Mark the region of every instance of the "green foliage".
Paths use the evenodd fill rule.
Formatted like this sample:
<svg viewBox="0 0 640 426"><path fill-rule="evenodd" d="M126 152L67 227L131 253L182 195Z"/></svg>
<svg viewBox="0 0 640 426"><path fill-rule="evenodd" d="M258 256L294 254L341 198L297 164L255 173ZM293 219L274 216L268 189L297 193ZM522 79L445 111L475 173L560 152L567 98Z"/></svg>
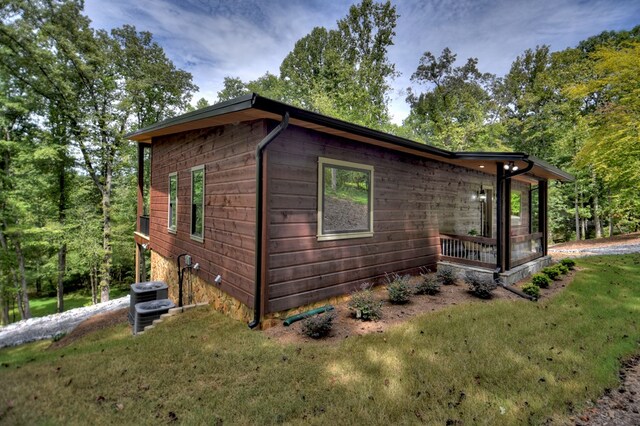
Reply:
<svg viewBox="0 0 640 426"><path fill-rule="evenodd" d="M542 273L552 280L559 280L560 278L561 273L559 269L557 267L553 266L549 266L542 269Z"/></svg>
<svg viewBox="0 0 640 426"><path fill-rule="evenodd" d="M438 282L443 285L455 285L457 280L456 276L453 269L448 266L442 265L438 267L436 275Z"/></svg>
<svg viewBox="0 0 640 426"><path fill-rule="evenodd" d="M331 331L336 314L333 312L326 312L318 315L312 316L303 320L301 329L302 333L309 337L317 339L327 336Z"/></svg>
<svg viewBox="0 0 640 426"><path fill-rule="evenodd" d="M547 288L551 285L552 281L552 280L549 276L544 273L537 273L532 276L532 283L537 286L541 288Z"/></svg>
<svg viewBox="0 0 640 426"><path fill-rule="evenodd" d="M561 263L560 263L556 265L555 266L559 272L563 275L567 274L569 272L569 268L565 265Z"/></svg>
<svg viewBox="0 0 640 426"><path fill-rule="evenodd" d="M473 272L467 272L465 275L465 281L469 288L472 294L480 298L487 299L492 298L492 293L497 287L497 283L492 279L488 277L481 276Z"/></svg>
<svg viewBox="0 0 640 426"><path fill-rule="evenodd" d="M436 275L432 273L426 272L422 272L420 275L421 279L416 285L414 290L415 294L420 294L433 295L437 294L440 290L440 284Z"/></svg>
<svg viewBox="0 0 640 426"><path fill-rule="evenodd" d="M409 302L413 293L410 283L411 276L407 275L401 276L395 273L387 277L387 288L389 301L394 304L404 304Z"/></svg>
<svg viewBox="0 0 640 426"><path fill-rule="evenodd" d="M381 318L382 312L382 302L377 299L371 289L371 284L363 284L361 290L352 293L348 303L348 307L354 317L363 321L376 320Z"/></svg>
<svg viewBox="0 0 640 426"><path fill-rule="evenodd" d="M575 260L570 258L565 258L560 260L560 264L565 266L566 267L570 270L572 270L575 268L575 264L576 264Z"/></svg>
<svg viewBox="0 0 640 426"><path fill-rule="evenodd" d="M527 283L521 288L522 292L537 299L540 297L540 287L537 285L533 283Z"/></svg>

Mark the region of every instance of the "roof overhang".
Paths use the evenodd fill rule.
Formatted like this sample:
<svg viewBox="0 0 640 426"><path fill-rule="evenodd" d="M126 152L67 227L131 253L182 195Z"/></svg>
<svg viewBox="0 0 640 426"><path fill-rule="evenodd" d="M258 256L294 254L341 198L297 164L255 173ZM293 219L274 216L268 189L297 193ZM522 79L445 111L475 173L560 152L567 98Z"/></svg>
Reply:
<svg viewBox="0 0 640 426"><path fill-rule="evenodd" d="M533 168L527 173L514 178L524 181L534 181L542 179L553 179L561 181L572 181L573 176L546 162L523 153L515 152L452 152L354 124L272 100L252 93L224 102L162 121L126 135L129 139L142 143L151 143L153 138L193 130L262 119L270 119L280 121L287 111L290 117L289 124L340 137L436 160L495 175L496 169L503 163L513 161L521 170L532 162Z"/></svg>

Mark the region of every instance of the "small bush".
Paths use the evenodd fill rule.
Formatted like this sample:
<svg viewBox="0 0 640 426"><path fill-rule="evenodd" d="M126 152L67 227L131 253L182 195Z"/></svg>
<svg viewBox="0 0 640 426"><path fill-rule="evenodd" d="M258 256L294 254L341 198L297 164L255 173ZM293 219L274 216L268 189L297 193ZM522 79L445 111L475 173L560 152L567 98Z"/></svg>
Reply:
<svg viewBox="0 0 640 426"><path fill-rule="evenodd" d="M333 322L336 316L334 312L327 312L304 319L302 323L302 333L312 338L317 339L327 336L330 332L332 328Z"/></svg>
<svg viewBox="0 0 640 426"><path fill-rule="evenodd" d="M541 288L548 288L550 285L552 281L546 274L541 273L537 273L532 276L532 283L537 286Z"/></svg>
<svg viewBox="0 0 640 426"><path fill-rule="evenodd" d="M542 273L544 274L552 280L556 280L559 279L560 273L560 271L555 267L544 267L546 268L542 269Z"/></svg>
<svg viewBox="0 0 640 426"><path fill-rule="evenodd" d="M410 276L408 275L401 276L394 273L387 277L387 289L388 293L389 301L394 304L403 304L408 303L412 295L412 289L410 285Z"/></svg>
<svg viewBox="0 0 640 426"><path fill-rule="evenodd" d="M576 263L575 260L569 258L565 258L561 260L560 263L561 264L565 266L570 270L573 270L575 266Z"/></svg>
<svg viewBox="0 0 640 426"><path fill-rule="evenodd" d="M371 288L371 284L364 284L361 290L351 294L351 298L348 304L348 307L354 317L363 321L380 319L382 312L381 310L382 306L382 302L376 299Z"/></svg>
<svg viewBox="0 0 640 426"><path fill-rule="evenodd" d="M526 283L522 288L522 292L537 299L540 297L540 287L535 284L531 283Z"/></svg>
<svg viewBox="0 0 640 426"><path fill-rule="evenodd" d="M561 264L559 264L555 266L560 272L563 275L567 274L569 272L569 268L565 265Z"/></svg>
<svg viewBox="0 0 640 426"><path fill-rule="evenodd" d="M67 334L67 332L64 332L60 331L62 332L58 332L53 336L52 340L53 342L57 342L64 338Z"/></svg>
<svg viewBox="0 0 640 426"><path fill-rule="evenodd" d="M443 285L453 285L456 283L456 279L455 274L452 268L447 266L440 266L437 271L436 275L439 283Z"/></svg>
<svg viewBox="0 0 640 426"><path fill-rule="evenodd" d="M420 274L421 278L420 283L419 281L415 288L415 293L418 294L434 295L440 291L440 285L435 274L434 274L424 272Z"/></svg>
<svg viewBox="0 0 640 426"><path fill-rule="evenodd" d="M474 295L480 298L486 299L491 298L493 290L497 289L497 283L493 279L479 276L477 273L470 272L465 275L465 280L471 291Z"/></svg>

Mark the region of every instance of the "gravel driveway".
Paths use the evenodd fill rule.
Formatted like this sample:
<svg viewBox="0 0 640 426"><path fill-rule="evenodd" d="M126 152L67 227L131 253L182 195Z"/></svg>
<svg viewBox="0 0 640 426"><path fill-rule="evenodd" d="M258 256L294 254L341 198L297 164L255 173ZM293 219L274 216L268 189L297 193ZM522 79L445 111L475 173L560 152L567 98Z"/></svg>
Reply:
<svg viewBox="0 0 640 426"><path fill-rule="evenodd" d="M74 329L77 325L91 316L109 311L128 307L130 302L128 294L127 296L95 305L73 309L67 311L59 314L33 318L16 322L0 328L0 348L8 346L13 346L34 341L52 338L59 334L67 333Z"/></svg>

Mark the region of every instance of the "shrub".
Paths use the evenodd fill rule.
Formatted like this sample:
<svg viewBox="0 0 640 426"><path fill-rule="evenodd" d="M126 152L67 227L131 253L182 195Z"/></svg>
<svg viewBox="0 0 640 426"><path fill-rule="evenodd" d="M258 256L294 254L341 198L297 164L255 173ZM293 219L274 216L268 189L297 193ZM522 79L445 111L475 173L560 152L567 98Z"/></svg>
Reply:
<svg viewBox="0 0 640 426"><path fill-rule="evenodd" d="M575 266L576 263L575 260L569 258L565 258L560 261L560 264L565 266L566 267L570 270L573 270Z"/></svg>
<svg viewBox="0 0 640 426"><path fill-rule="evenodd" d="M491 298L493 290L497 289L497 284L492 278L482 277L477 274L472 272L468 272L465 276L465 280L470 289L471 292L478 297L486 299Z"/></svg>
<svg viewBox="0 0 640 426"><path fill-rule="evenodd" d="M522 288L522 292L537 299L539 298L540 294L540 288L538 285L531 283L526 283Z"/></svg>
<svg viewBox="0 0 640 426"><path fill-rule="evenodd" d="M421 279L418 283L415 288L415 294L421 294L434 295L440 291L440 285L435 274L421 273Z"/></svg>
<svg viewBox="0 0 640 426"><path fill-rule="evenodd" d="M401 304L408 303L412 294L412 290L409 282L411 277L408 275L401 276L395 273L390 276L387 276L388 285L387 286L389 301L394 304Z"/></svg>
<svg viewBox="0 0 640 426"><path fill-rule="evenodd" d="M381 316L382 302L376 299L371 288L371 284L364 284L361 290L351 294L351 298L348 304L348 307L354 317L363 320L378 320Z"/></svg>
<svg viewBox="0 0 640 426"><path fill-rule="evenodd" d="M439 283L445 285L454 285L456 282L456 278L454 272L452 268L447 266L440 266L437 271L436 275Z"/></svg>
<svg viewBox="0 0 640 426"><path fill-rule="evenodd" d="M316 339L324 337L328 335L332 328L333 322L336 316L334 312L327 312L304 319L302 323L302 333L312 338Z"/></svg>
<svg viewBox="0 0 640 426"><path fill-rule="evenodd" d="M561 264L559 264L555 266L559 271L563 275L568 273L569 272L569 268L565 265Z"/></svg>
<svg viewBox="0 0 640 426"><path fill-rule="evenodd" d="M540 288L548 288L552 282L550 278L545 274L541 273L537 273L532 276L532 283Z"/></svg>
<svg viewBox="0 0 640 426"><path fill-rule="evenodd" d="M555 280L559 278L560 272L556 267L544 267L546 268L542 269L542 273L544 274L552 280Z"/></svg>

